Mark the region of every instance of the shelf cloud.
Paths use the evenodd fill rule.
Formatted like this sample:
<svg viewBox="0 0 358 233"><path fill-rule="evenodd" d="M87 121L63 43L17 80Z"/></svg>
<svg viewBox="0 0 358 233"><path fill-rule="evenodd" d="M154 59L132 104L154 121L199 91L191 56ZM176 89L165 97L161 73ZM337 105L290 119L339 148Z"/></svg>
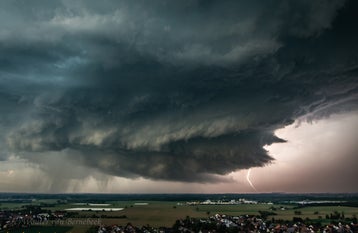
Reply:
<svg viewBox="0 0 358 233"><path fill-rule="evenodd" d="M287 125L298 119L307 120L320 119L334 113L357 110L358 96L358 33L355 28L357 4L353 1L194 1L33 1L31 8L23 1L4 1L0 3L0 133L0 161L8 159L13 153L29 162L41 163L36 155L57 152L66 154L65 158L81 165L112 175L131 178L143 177L147 179L193 182L225 182L224 175L236 170L264 166L273 160L263 146L286 141L275 136L274 131Z"/></svg>

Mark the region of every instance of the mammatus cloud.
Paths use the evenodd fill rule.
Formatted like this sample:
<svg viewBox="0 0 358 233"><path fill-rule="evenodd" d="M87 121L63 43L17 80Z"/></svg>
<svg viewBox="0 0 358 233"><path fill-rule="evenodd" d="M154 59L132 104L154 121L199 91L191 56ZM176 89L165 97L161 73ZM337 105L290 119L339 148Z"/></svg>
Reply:
<svg viewBox="0 0 358 233"><path fill-rule="evenodd" d="M101 3L88 1L45 3L41 1L35 2L30 12L27 7L9 1L1 3L2 19L0 36L1 67L0 80L1 106L4 110L0 123L5 144L1 146L34 163L40 163L37 156L46 153L64 153L66 158L79 164L97 169L108 174L130 178L143 177L151 179L198 182L223 181L220 176L236 170L267 165L272 159L262 147L269 144L284 141L273 135L273 131L290 123L295 119L311 114L310 118L328 116L333 112L357 109L357 55L358 48L355 42L358 37L353 24L357 4L352 1L302 1L298 2L224 1L151 2L107 1Z"/></svg>

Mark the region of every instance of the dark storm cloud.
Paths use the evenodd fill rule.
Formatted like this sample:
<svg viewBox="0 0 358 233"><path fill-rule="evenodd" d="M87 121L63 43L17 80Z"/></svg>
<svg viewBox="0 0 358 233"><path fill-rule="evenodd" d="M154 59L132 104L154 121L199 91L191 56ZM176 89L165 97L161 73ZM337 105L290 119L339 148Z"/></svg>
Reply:
<svg viewBox="0 0 358 233"><path fill-rule="evenodd" d="M194 181L217 181L217 176L239 169L265 165L273 160L262 147L267 144L284 141L273 136L273 131L310 112L313 117L326 116L333 112L357 109L357 85L358 49L356 43L358 37L354 27L356 3L339 1L275 1L224 1L151 1L104 1L63 1L53 3L38 1L30 8L22 1L10 1L1 3L0 58L1 95L5 96L1 103L3 113L0 119L7 145L13 152L27 152L66 151L78 162L112 174L127 177L141 176L154 179ZM24 156L31 161L32 156Z"/></svg>
<svg viewBox="0 0 358 233"><path fill-rule="evenodd" d="M239 135L228 135L211 138L193 138L186 140L171 142L159 151L147 152L149 151L117 151L105 155L99 159L90 160L93 164L110 173L116 175L128 176L129 177L139 175L156 179L192 181L220 181L224 180L210 174L218 174L223 175L230 171L255 166L262 166L262 164L268 163L271 159L262 148L263 144L258 141L259 136L254 133L243 133ZM281 141L272 137L272 141ZM265 141L266 144L271 141Z"/></svg>

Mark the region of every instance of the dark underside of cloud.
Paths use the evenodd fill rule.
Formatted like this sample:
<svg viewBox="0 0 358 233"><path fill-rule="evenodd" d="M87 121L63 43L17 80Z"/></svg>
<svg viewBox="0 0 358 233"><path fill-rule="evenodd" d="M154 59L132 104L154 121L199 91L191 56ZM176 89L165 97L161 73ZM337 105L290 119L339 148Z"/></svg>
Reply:
<svg viewBox="0 0 358 233"><path fill-rule="evenodd" d="M3 152L0 159L6 159L6 152L11 151L31 161L33 153L64 151L77 162L117 176L183 181L204 182L220 180L219 176L240 169L267 165L272 159L263 148L264 145L285 141L272 135L275 130L291 123L297 118L308 114L310 118L323 117L335 112L356 110L358 97L358 32L356 28L358 7L355 1L178 1L121 1L90 1L62 2L34 1L30 11L22 1L3 1L0 13L0 126Z"/></svg>

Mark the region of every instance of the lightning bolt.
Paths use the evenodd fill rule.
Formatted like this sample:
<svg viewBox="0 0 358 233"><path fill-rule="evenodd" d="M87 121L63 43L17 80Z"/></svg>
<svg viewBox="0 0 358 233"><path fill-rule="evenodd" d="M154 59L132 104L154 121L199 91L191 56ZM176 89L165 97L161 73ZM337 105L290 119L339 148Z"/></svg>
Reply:
<svg viewBox="0 0 358 233"><path fill-rule="evenodd" d="M251 169L249 169L246 176L246 179L252 188L257 192L257 190L252 183L250 179L250 177Z"/></svg>

